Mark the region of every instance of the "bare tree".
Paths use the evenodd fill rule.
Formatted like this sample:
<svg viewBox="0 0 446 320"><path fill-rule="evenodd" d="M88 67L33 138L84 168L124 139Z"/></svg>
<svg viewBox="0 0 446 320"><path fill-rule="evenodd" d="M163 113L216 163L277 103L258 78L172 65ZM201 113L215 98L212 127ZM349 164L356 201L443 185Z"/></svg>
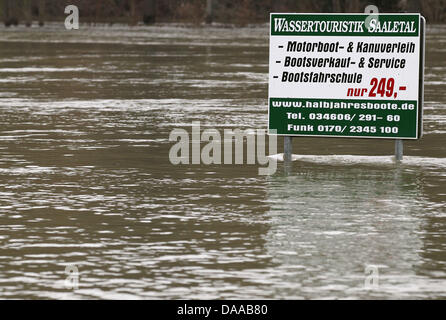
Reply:
<svg viewBox="0 0 446 320"><path fill-rule="evenodd" d="M360 1L358 0L349 0L351 1L345 0L345 12L352 13L359 13L361 10Z"/></svg>
<svg viewBox="0 0 446 320"><path fill-rule="evenodd" d="M45 3L46 5L45 0L39 0L38 12L39 14L39 26L43 26L45 22Z"/></svg>
<svg viewBox="0 0 446 320"><path fill-rule="evenodd" d="M207 0L206 13L206 23L212 23L212 22L214 18L215 0Z"/></svg>
<svg viewBox="0 0 446 320"><path fill-rule="evenodd" d="M332 0L332 12L337 13L342 12L341 5L341 0Z"/></svg>
<svg viewBox="0 0 446 320"><path fill-rule="evenodd" d="M156 0L144 0L143 7L143 22L146 24L151 24L155 22L156 18L156 8L157 10L156 4Z"/></svg>
<svg viewBox="0 0 446 320"><path fill-rule="evenodd" d="M136 25L137 21L136 16L136 4L135 0L130 0L130 19L129 24L132 25Z"/></svg>
<svg viewBox="0 0 446 320"><path fill-rule="evenodd" d="M405 0L405 11L410 12L420 12L421 10L421 4L420 0Z"/></svg>

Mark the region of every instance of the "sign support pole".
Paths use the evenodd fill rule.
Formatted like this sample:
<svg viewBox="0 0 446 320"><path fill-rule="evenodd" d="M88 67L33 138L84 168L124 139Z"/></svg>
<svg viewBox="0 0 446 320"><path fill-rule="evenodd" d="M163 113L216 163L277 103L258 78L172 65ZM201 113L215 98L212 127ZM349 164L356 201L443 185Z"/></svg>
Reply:
<svg viewBox="0 0 446 320"><path fill-rule="evenodd" d="M285 136L284 139L284 160L285 164L290 164L292 160L292 137L290 136Z"/></svg>
<svg viewBox="0 0 446 320"><path fill-rule="evenodd" d="M403 140L399 139L395 140L395 160L398 161L402 161L403 157Z"/></svg>

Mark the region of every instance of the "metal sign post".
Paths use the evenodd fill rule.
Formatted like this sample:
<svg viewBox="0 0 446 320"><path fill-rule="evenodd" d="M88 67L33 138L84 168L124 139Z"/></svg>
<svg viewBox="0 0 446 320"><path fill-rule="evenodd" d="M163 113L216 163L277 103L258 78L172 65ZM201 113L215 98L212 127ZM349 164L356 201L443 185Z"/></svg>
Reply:
<svg viewBox="0 0 446 320"><path fill-rule="evenodd" d="M399 139L395 140L395 160L398 161L402 161L403 159L403 141Z"/></svg>
<svg viewBox="0 0 446 320"><path fill-rule="evenodd" d="M284 139L284 160L286 163L290 163L292 160L292 137L290 136L285 136Z"/></svg>

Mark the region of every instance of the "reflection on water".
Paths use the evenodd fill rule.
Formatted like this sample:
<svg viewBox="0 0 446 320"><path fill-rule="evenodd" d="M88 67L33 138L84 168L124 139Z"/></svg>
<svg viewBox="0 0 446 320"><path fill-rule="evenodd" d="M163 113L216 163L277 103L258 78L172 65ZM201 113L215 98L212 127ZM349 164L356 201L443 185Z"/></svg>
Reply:
<svg viewBox="0 0 446 320"><path fill-rule="evenodd" d="M419 273L424 261L428 261L430 257L422 257L424 238L424 226L429 223L424 210L436 205L425 199L419 181L424 178L422 171L396 167L383 170L379 167L323 167L301 163L295 175L288 177L274 177L270 182L269 193L271 228L268 234L268 249L274 257L274 261L283 268L285 276L282 282L288 282L289 295L308 298L316 296L329 298L368 297L413 298L444 294L446 269L442 268L437 270L437 280ZM380 273L380 289L370 292L364 289L364 274L366 266L377 266ZM445 258L440 263L446 263Z"/></svg>
<svg viewBox="0 0 446 320"><path fill-rule="evenodd" d="M176 127L189 129L193 121L200 121L203 128L265 128L267 118L267 96L268 48L267 27L236 29L183 28L174 26L128 28L123 26L82 28L79 32L67 32L59 25L51 24L41 29L0 29L0 298L389 298L441 298L446 296L446 147L446 84L445 75L446 27L436 26L428 29L426 83L425 137L420 141L405 143L406 158L400 167L391 161L393 141L294 138L295 161L291 175L285 176L281 169L272 177L259 176L257 166L207 165L173 166L168 162L169 132ZM76 264L80 271L79 291L65 289L65 265ZM379 266L380 287L374 291L364 289L365 268L369 265Z"/></svg>

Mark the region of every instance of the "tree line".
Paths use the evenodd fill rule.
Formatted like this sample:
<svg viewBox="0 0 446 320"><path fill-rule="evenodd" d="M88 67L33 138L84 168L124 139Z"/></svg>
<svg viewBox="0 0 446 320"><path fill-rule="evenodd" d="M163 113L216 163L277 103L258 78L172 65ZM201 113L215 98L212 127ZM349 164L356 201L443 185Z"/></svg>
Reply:
<svg viewBox="0 0 446 320"><path fill-rule="evenodd" d="M64 8L68 5L77 5L80 11L81 21L93 23L98 22L136 24L141 23L150 24L156 22L190 22L195 23L210 22L231 23L241 25L252 23L268 22L270 12L332 12L337 13L346 12L357 13L364 12L364 8L370 4L376 5L380 12L421 12L429 22L434 23L446 22L446 0L302 0L0 0L0 12L4 22L7 26L22 23L30 25L34 20L43 25L45 21L51 21L63 19L64 15Z"/></svg>

